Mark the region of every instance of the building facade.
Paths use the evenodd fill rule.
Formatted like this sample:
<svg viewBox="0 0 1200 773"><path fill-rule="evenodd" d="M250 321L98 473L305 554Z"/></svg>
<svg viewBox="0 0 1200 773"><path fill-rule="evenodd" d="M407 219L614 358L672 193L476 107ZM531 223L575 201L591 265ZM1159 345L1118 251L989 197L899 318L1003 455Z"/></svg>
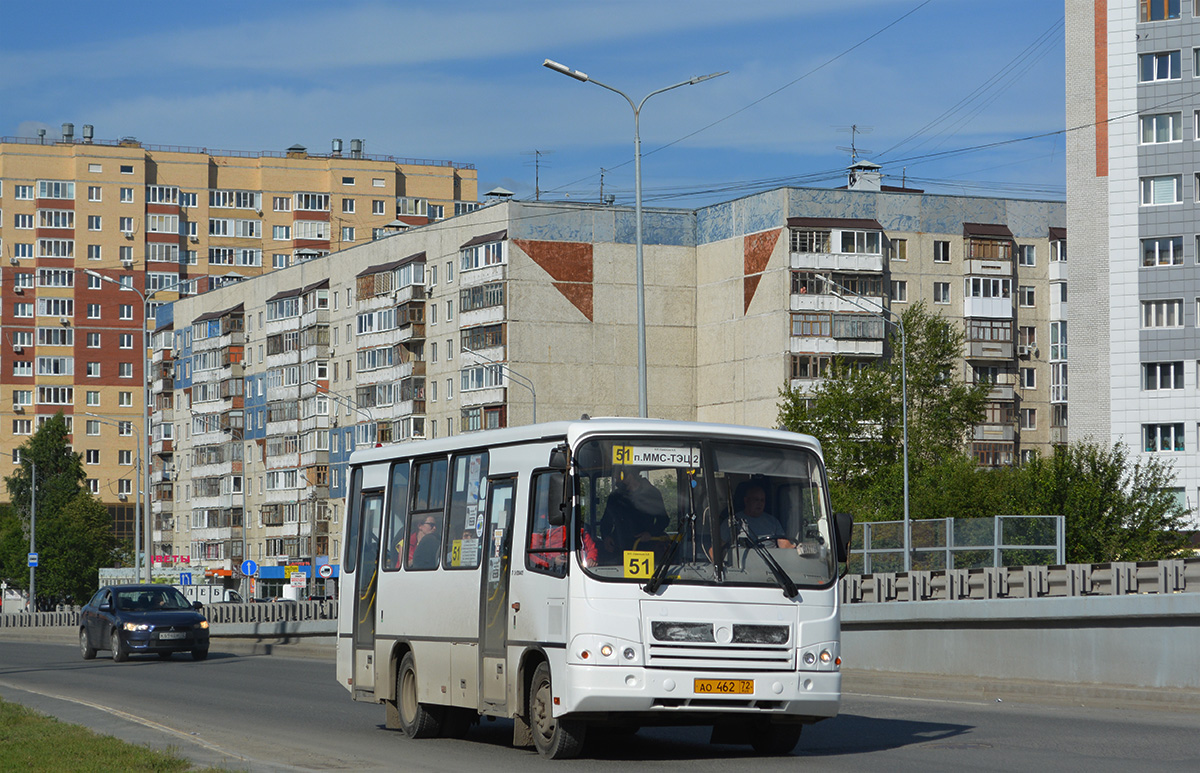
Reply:
<svg viewBox="0 0 1200 773"><path fill-rule="evenodd" d="M1170 462L1176 474L1176 493L1200 526L1200 420L1194 396L1200 387L1200 353L1196 331L1200 318L1200 224L1197 217L1200 181L1191 146L1200 138L1200 111L1196 99L1200 73L1200 20L1193 0L1132 0L1103 3L1067 0L1067 143L1068 226L1073 237L1072 370L1078 399L1080 387L1086 387L1086 400L1075 400L1068 437L1107 443L1123 442L1136 454Z"/></svg>
<svg viewBox="0 0 1200 773"><path fill-rule="evenodd" d="M636 415L638 402L634 215L628 208L584 204L504 202L177 302L160 311L153 362L173 362L172 410L155 420L174 424L169 498L156 503L155 549L165 555L187 555L195 569L222 576L249 556L280 582L284 565L337 564L348 456L355 448L581 415ZM886 326L874 303L896 312L918 300L965 327L962 376L992 384L992 405L971 446L981 465L1003 465L1052 446L1051 325L1058 310L1051 298L1052 259L1065 255L1063 203L945 196L883 189L868 169L849 190L780 189L698 210L649 209L645 214L645 265L649 412L652 417L775 426L779 387L817 384L834 355L867 360L894 355L885 348ZM847 290L835 293L823 276Z"/></svg>
<svg viewBox="0 0 1200 773"><path fill-rule="evenodd" d="M476 173L471 164L365 155L357 139L346 153L338 139L329 154L311 154L299 145L280 152L243 152L146 145L133 140L95 141L89 125L78 138L67 123L60 139L0 137L0 379L5 417L0 438L0 454L16 462L17 449L43 420L61 409L68 419L74 449L82 455L89 487L110 508L118 537L132 537L145 387L152 387L155 411L172 410L171 361L138 354L159 305L321 256L410 227L427 224L477 206ZM154 424L150 439L155 457L172 442L170 421ZM166 491L156 481L156 509ZM157 458L153 466L160 480L166 474Z"/></svg>

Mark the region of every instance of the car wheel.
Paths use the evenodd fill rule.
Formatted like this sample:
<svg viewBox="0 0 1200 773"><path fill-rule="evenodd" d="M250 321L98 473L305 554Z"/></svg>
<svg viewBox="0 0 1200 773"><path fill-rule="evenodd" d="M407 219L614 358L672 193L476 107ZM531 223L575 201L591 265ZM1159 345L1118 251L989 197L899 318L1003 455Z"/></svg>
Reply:
<svg viewBox="0 0 1200 773"><path fill-rule="evenodd" d="M86 628L80 628L80 648L83 659L88 660L94 659L96 655L96 649L91 646L88 636Z"/></svg>
<svg viewBox="0 0 1200 773"><path fill-rule="evenodd" d="M396 701L399 712L401 727L408 736L413 739L435 737L440 734L444 713L444 707L418 702L417 683L415 660L411 652L407 652L402 659L397 675Z"/></svg>
<svg viewBox="0 0 1200 773"><path fill-rule="evenodd" d="M531 729L534 744L540 754L549 759L567 759L576 757L582 749L586 735L587 725L580 721L553 717L553 696L549 663L542 662L535 670L529 691L527 714L527 721Z"/></svg>
<svg viewBox="0 0 1200 773"><path fill-rule="evenodd" d="M192 657L194 661L200 661L204 660L208 657L209 651L207 647L203 648L197 649L192 650Z"/></svg>
<svg viewBox="0 0 1200 773"><path fill-rule="evenodd" d="M115 662L122 662L126 661L128 657L128 653L121 639L119 630L115 629L111 632L110 643L110 647L112 654L112 660Z"/></svg>

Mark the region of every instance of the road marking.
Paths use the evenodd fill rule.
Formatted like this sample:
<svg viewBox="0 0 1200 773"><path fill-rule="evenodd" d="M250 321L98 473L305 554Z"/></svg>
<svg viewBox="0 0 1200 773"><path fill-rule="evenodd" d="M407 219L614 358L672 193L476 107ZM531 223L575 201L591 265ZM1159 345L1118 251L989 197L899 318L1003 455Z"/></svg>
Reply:
<svg viewBox="0 0 1200 773"><path fill-rule="evenodd" d="M992 701L985 700L977 701L972 701L932 698L927 698L911 696L901 696L850 692L842 691L844 697L849 696L890 700L927 702L974 706L978 707L986 705Z"/></svg>
<svg viewBox="0 0 1200 773"><path fill-rule="evenodd" d="M49 698L73 703L108 713L114 716L201 746L211 751L245 762L251 762L250 758L235 752L229 751L192 733L175 729L166 725L114 708L68 696L42 691L0 680L0 687L29 693Z"/></svg>

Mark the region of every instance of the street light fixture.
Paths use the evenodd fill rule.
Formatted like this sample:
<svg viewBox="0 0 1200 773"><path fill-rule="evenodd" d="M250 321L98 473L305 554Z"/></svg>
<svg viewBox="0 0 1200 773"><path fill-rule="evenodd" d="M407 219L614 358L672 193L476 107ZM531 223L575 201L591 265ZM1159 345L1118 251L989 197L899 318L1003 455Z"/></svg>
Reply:
<svg viewBox="0 0 1200 773"><path fill-rule="evenodd" d="M501 362L488 358L477 352L466 347L461 347L461 351L474 355L477 358L490 365L506 370L515 383L527 389L531 392L532 402L532 423L537 424L536 411L536 392L532 380L516 372L506 363Z"/></svg>
<svg viewBox="0 0 1200 773"><path fill-rule="evenodd" d="M638 376L639 416L643 418L648 416L645 300L643 250L643 226L640 124L640 111L650 97L679 87L692 85L724 75L726 71L699 76L650 92L638 104L623 91L592 78L586 74L546 58L542 66L582 82L589 82L620 95L626 99L633 111L634 123L636 252L637 317L638 345Z"/></svg>
<svg viewBox="0 0 1200 773"><path fill-rule="evenodd" d="M116 285L121 289L136 293L142 301L143 312L140 325L142 341L141 354L143 369L142 399L143 407L143 415L142 419L143 429L140 442L148 447L150 434L149 405L150 372L148 354L148 341L146 327L149 298L162 290L178 290L177 285L145 293L133 286L124 284L118 280L90 269L84 269L84 273L101 281ZM147 584L152 581L150 559L152 551L152 536L148 514L149 508L143 507L144 532L143 537L146 560L141 580ZM142 482L148 501L149 491L149 463L142 471Z"/></svg>
<svg viewBox="0 0 1200 773"><path fill-rule="evenodd" d="M902 316L873 299L855 292L826 276L818 275L821 280L845 294L853 296L874 305L878 311L867 308L849 298L844 299L855 306L871 313L878 313L886 322L890 322L899 330L901 342L901 368L903 441L902 445L903 455L903 570L908 573L911 569L911 536L909 502L908 415L906 355L906 336Z"/></svg>

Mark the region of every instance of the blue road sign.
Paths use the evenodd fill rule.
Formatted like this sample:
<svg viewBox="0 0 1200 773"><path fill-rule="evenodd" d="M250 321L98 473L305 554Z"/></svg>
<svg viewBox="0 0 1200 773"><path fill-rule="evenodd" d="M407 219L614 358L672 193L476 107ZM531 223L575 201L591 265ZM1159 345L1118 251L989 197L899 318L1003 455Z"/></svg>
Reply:
<svg viewBox="0 0 1200 773"><path fill-rule="evenodd" d="M189 572L181 572L179 584L183 586L188 586L192 585L192 574Z"/></svg>
<svg viewBox="0 0 1200 773"><path fill-rule="evenodd" d="M38 553L28 553L28 567L33 568L38 567Z"/></svg>
<svg viewBox="0 0 1200 773"><path fill-rule="evenodd" d="M249 576L255 575L258 569L256 562L252 560L244 560L240 567L242 574Z"/></svg>

